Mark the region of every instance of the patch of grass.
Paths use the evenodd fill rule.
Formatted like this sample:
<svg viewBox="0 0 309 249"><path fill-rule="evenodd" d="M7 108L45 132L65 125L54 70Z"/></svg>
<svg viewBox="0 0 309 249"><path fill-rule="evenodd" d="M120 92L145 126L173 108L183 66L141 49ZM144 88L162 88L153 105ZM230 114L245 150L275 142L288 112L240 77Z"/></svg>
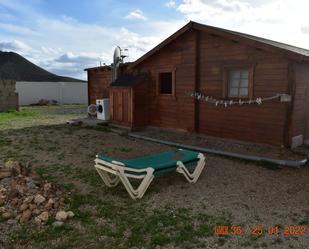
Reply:
<svg viewBox="0 0 309 249"><path fill-rule="evenodd" d="M298 224L301 225L309 225L309 218L305 218L300 221L299 222Z"/></svg>
<svg viewBox="0 0 309 249"><path fill-rule="evenodd" d="M261 242L261 247L267 248L268 246L269 245L265 242L263 242L262 244Z"/></svg>
<svg viewBox="0 0 309 249"><path fill-rule="evenodd" d="M0 113L0 121L4 122L13 119L17 119L24 118L35 117L39 115L39 113L37 111L29 110L21 108L21 110L19 111L15 111Z"/></svg>
<svg viewBox="0 0 309 249"><path fill-rule="evenodd" d="M283 242L284 241L280 238L276 238L273 242L275 244L282 244Z"/></svg>
<svg viewBox="0 0 309 249"><path fill-rule="evenodd" d="M40 228L35 226L24 226L18 231L12 234L11 238L16 245L30 244L35 248L46 248L53 244L53 248L81 248L89 244L97 245L92 248L154 248L158 246L165 247L170 244L180 248L199 248L204 242L205 237L213 236L213 225L223 222L228 225L230 221L223 217L214 217L202 212L196 213L190 209L168 206L160 208L150 209L143 204L126 199L122 203L102 200L92 193L87 194L74 194L66 199L67 208L75 213L74 219L65 223L63 227L53 227L54 218L50 217L46 225ZM221 246L227 242L227 238L219 238L217 244ZM97 223L99 219L104 219L104 224ZM84 207L94 208L92 211Z"/></svg>
<svg viewBox="0 0 309 249"><path fill-rule="evenodd" d="M281 167L278 165L274 163L264 160L261 160L257 162L256 161L256 165L266 168L270 170L278 170L282 168L283 167Z"/></svg>
<svg viewBox="0 0 309 249"><path fill-rule="evenodd" d="M134 149L130 148L120 147L122 148L115 148L118 150L122 152L130 152Z"/></svg>
<svg viewBox="0 0 309 249"><path fill-rule="evenodd" d="M225 244L227 240L224 238L219 238L217 241L218 246L220 246L220 247L224 245Z"/></svg>
<svg viewBox="0 0 309 249"><path fill-rule="evenodd" d="M58 148L55 146L50 146L49 148L48 146L46 150L50 152L53 152L57 150Z"/></svg>
<svg viewBox="0 0 309 249"><path fill-rule="evenodd" d="M0 146L8 146L12 144L12 141L10 139L6 138L0 138Z"/></svg>
<svg viewBox="0 0 309 249"><path fill-rule="evenodd" d="M248 240L246 241L245 241L241 243L242 247L248 247L252 245L252 242Z"/></svg>
<svg viewBox="0 0 309 249"><path fill-rule="evenodd" d="M255 161L248 160L244 159L237 158L229 156L219 156L230 160L236 161L240 163L247 164L252 164L271 170L278 170L283 168L281 166L271 162L265 160Z"/></svg>
<svg viewBox="0 0 309 249"><path fill-rule="evenodd" d="M95 126L85 126L81 128L83 128L93 130L105 132L110 132L112 131L110 127L106 126L101 126L97 125Z"/></svg>
<svg viewBox="0 0 309 249"><path fill-rule="evenodd" d="M63 152L61 152L61 153L57 155L57 159L60 161L64 160L65 156Z"/></svg>

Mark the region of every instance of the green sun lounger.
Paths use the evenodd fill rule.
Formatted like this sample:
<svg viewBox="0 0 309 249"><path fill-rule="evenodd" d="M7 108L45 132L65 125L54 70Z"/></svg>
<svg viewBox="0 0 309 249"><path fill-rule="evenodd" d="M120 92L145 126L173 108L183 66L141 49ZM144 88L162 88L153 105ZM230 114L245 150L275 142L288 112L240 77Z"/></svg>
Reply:
<svg viewBox="0 0 309 249"><path fill-rule="evenodd" d="M177 150L169 151L133 159L120 160L111 158L104 155L97 155L95 161L95 167L105 184L109 187L114 187L121 181L130 195L133 199L142 198L154 177L171 172L177 172L183 174L188 181L188 182L193 183L197 181L205 165L205 159L204 154L188 150L178 149ZM137 188L133 187L129 179L139 179L142 181ZM187 169L194 168L192 173Z"/></svg>

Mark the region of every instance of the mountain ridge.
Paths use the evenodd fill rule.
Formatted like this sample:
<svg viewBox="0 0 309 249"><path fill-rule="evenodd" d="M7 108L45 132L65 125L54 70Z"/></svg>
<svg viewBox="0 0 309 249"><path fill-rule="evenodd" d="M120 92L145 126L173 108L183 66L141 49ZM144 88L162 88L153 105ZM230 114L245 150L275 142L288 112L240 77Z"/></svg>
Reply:
<svg viewBox="0 0 309 249"><path fill-rule="evenodd" d="M86 82L82 80L69 77L61 76L51 73L44 69L36 65L20 55L14 52L8 52L0 51L0 79L6 79L18 81L24 81L47 82Z"/></svg>

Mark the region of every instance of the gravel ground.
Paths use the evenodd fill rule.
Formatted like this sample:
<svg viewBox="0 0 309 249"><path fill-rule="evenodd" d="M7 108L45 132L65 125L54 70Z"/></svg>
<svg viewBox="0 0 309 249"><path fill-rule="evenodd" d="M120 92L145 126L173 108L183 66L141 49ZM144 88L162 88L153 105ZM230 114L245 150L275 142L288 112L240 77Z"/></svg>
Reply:
<svg viewBox="0 0 309 249"><path fill-rule="evenodd" d="M136 133L137 134L168 141L203 147L211 149L224 151L244 154L267 157L275 159L292 160L300 160L308 156L309 156L309 147L303 146L293 150L277 146L266 145L262 144L256 144L245 142L208 136L202 134L198 134L185 132L181 132L165 130L154 128L148 128L144 130Z"/></svg>

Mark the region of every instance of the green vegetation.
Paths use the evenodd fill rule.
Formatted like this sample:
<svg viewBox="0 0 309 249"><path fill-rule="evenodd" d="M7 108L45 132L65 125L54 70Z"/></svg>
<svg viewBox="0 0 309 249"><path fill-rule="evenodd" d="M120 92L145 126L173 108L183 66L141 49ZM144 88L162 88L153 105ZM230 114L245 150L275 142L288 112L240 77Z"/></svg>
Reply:
<svg viewBox="0 0 309 249"><path fill-rule="evenodd" d="M252 236L245 234L237 237L230 235L218 236L213 234L215 225L233 226L233 216L226 211L231 206L225 206L225 200L221 199L214 213L214 206L209 205L209 199L215 198L233 199L233 207L242 209L243 213L250 212L252 206L239 202L236 194L232 196L222 195L199 195L193 202L187 191L191 188L196 192L196 185L181 185L181 177L174 175L169 178L164 176L153 184L143 199L134 201L130 199L122 185L112 188L106 188L93 166L93 160L96 153L116 154L129 157L145 147L143 143L115 135L108 127L76 127L63 124L69 119L82 117L86 115L84 111L85 106L77 105L64 105L66 106L23 107L20 112L0 113L0 164L9 159L17 160L25 165L29 163L36 172L43 178L67 191L65 198L65 211L71 210L75 213L75 217L67 221L60 227L53 227L54 217L51 215L46 225L41 227L31 224L23 226L8 226L5 220L0 219L0 229L4 228L5 235L1 234L1 238L7 236L5 248L78 248L120 248L155 248L159 246L163 248L230 248L267 248L273 243L280 247L282 241L266 236ZM308 224L308 218L302 214L296 213L292 217L295 224ZM262 217L258 213L249 217L253 220L243 220L243 224L237 224L243 226L250 222L263 223ZM253 188L246 189L246 194L254 196L258 195ZM279 217L281 213L277 208L271 215ZM171 182L175 185L172 190L165 187ZM233 159L240 164L248 161ZM148 152L153 145L149 143L149 148L143 152ZM209 182L208 188L216 188Z"/></svg>
<svg viewBox="0 0 309 249"><path fill-rule="evenodd" d="M0 113L0 131L8 129L15 129L45 125L62 124L71 119L78 118L86 117L86 106L82 105L63 105L59 106L55 105L49 106L39 106L21 107L19 111L5 112ZM70 112L75 109L75 112ZM1 139L0 144L1 146Z"/></svg>
<svg viewBox="0 0 309 249"><path fill-rule="evenodd" d="M220 225L231 223L223 217L218 218L210 216L203 212L196 213L192 210L185 208L179 208L172 206L168 206L161 208L150 208L142 204L127 200L122 203L117 203L110 200L108 201L100 199L94 194L75 194L66 200L69 208L76 214L75 222L79 223L79 227L73 224L74 221L67 223L63 227L53 228L50 224L40 230L34 227L30 228L23 227L17 234L11 237L21 245L28 240L32 240L36 248L44 248L49 245L51 241L62 238L61 245L57 245L53 248L78 248L90 244L97 243L96 248L154 248L159 245L164 246L171 244L185 248L195 248L203 246L203 240L208 237L213 235L213 225ZM227 238L219 238L218 244L223 245L227 240ZM100 242L100 238L104 238L104 244ZM80 231L81 226L87 233Z"/></svg>

